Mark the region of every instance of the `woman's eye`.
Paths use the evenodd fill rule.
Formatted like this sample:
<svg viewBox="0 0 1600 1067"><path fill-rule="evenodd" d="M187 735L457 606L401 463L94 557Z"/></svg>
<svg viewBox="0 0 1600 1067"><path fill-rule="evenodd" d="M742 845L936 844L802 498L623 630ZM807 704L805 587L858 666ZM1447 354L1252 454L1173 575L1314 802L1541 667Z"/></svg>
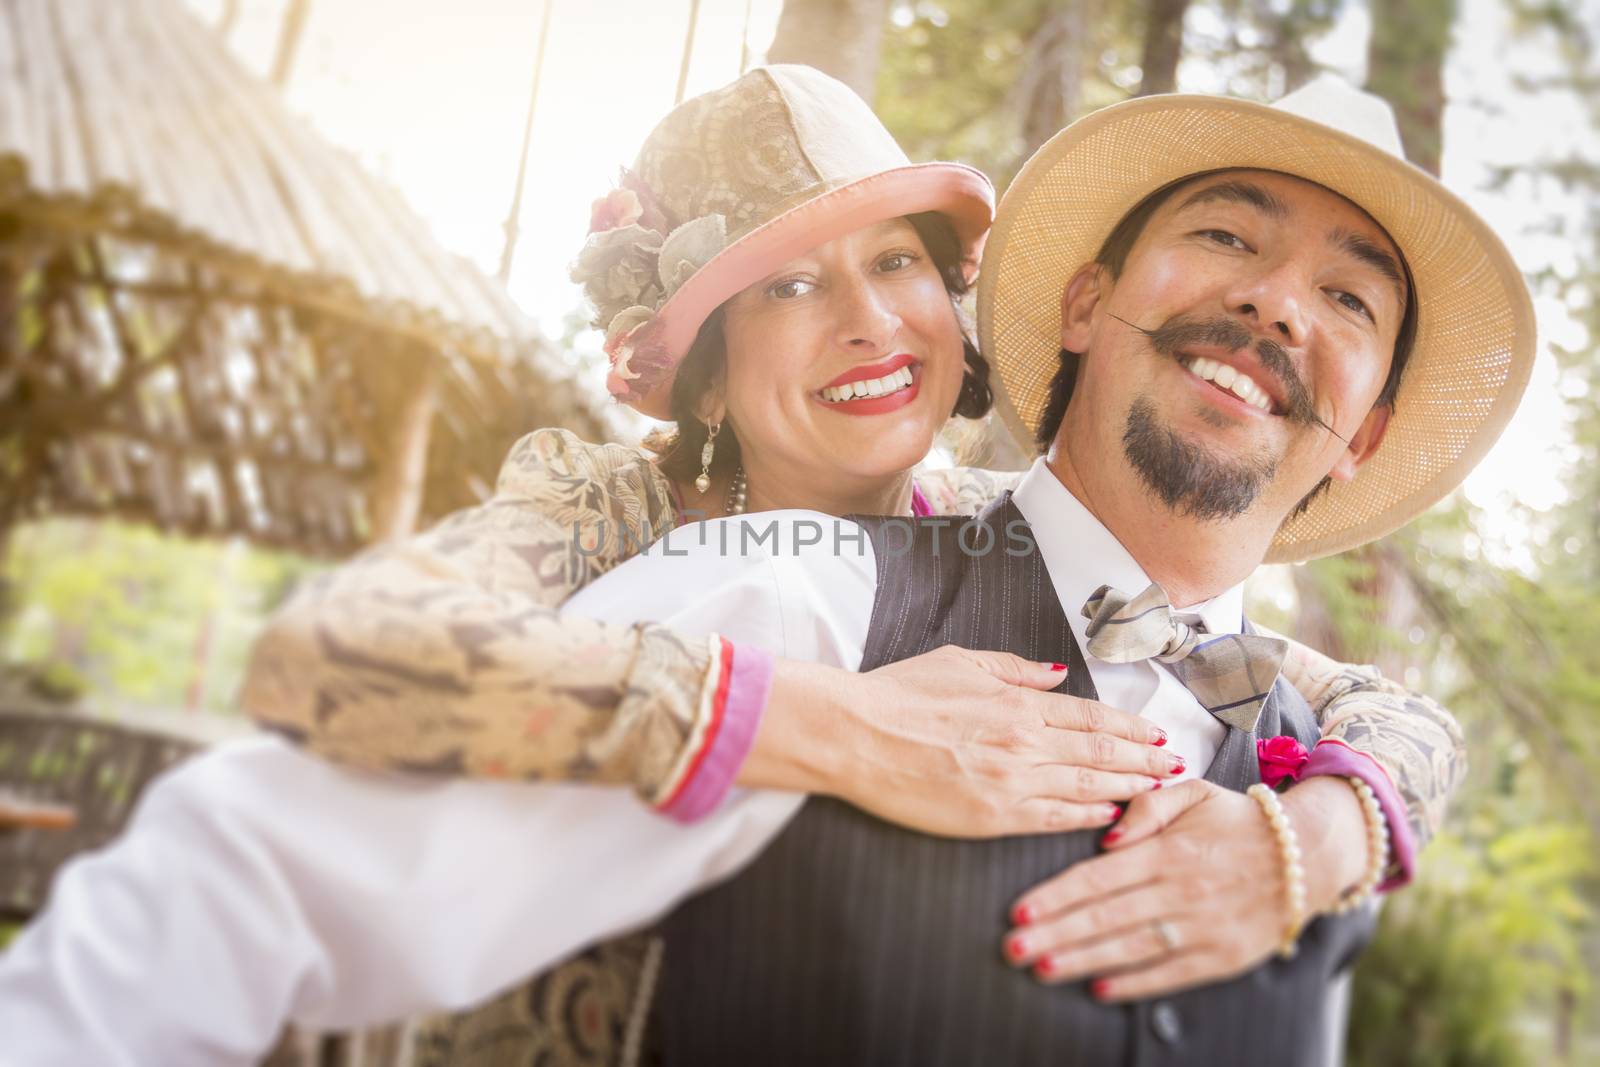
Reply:
<svg viewBox="0 0 1600 1067"><path fill-rule="evenodd" d="M1358 314L1375 321L1371 312L1362 300L1349 292L1341 291L1335 291L1334 296L1339 303Z"/></svg>
<svg viewBox="0 0 1600 1067"><path fill-rule="evenodd" d="M813 287L813 283L800 279L791 279L776 283L769 288L768 293L777 299L784 300L793 299L806 294Z"/></svg>
<svg viewBox="0 0 1600 1067"><path fill-rule="evenodd" d="M1248 245L1239 237L1227 231L1213 229L1200 231L1198 235L1206 238L1216 243L1246 251L1250 250Z"/></svg>
<svg viewBox="0 0 1600 1067"><path fill-rule="evenodd" d="M887 273L905 270L912 266L915 260L910 254L897 252L889 254L881 259L878 264L880 271Z"/></svg>

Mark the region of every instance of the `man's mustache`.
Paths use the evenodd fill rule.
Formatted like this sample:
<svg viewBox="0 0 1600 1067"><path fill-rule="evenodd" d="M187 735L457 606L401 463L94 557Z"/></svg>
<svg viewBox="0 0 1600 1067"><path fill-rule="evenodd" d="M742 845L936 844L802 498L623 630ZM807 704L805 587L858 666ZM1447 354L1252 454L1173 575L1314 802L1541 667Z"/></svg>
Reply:
<svg viewBox="0 0 1600 1067"><path fill-rule="evenodd" d="M1269 338L1255 338L1245 326L1234 319L1222 317L1200 319L1181 315L1175 316L1154 329L1148 329L1108 312L1113 317L1143 335L1155 351L1174 360L1181 359L1182 349L1200 345L1219 347L1231 352L1252 347L1265 370L1276 378L1283 388L1285 403L1284 417L1296 423L1320 426L1348 445L1348 440L1336 432L1316 412L1309 392L1286 348Z"/></svg>

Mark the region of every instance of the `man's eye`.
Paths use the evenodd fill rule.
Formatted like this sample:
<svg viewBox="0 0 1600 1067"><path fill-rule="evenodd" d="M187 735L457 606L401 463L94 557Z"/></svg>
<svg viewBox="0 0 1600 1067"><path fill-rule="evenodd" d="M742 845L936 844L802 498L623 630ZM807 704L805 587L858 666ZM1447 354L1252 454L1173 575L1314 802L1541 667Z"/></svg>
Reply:
<svg viewBox="0 0 1600 1067"><path fill-rule="evenodd" d="M1242 239L1228 231L1212 229L1200 231L1199 235L1217 243L1242 250L1249 251L1249 247Z"/></svg>
<svg viewBox="0 0 1600 1067"><path fill-rule="evenodd" d="M813 287L813 283L799 279L792 279L776 283L769 288L768 293L777 299L784 300L793 299L806 294Z"/></svg>
<svg viewBox="0 0 1600 1067"><path fill-rule="evenodd" d="M1343 291L1336 291L1334 295L1337 301L1354 312L1374 321L1374 317L1365 303L1353 294Z"/></svg>

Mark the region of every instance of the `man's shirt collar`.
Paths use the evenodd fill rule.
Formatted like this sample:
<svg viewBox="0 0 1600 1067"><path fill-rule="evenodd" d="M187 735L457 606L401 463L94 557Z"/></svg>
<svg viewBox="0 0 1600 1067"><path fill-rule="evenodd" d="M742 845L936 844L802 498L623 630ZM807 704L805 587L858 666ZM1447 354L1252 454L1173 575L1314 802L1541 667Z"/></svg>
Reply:
<svg viewBox="0 0 1600 1067"><path fill-rule="evenodd" d="M1152 581L1119 540L1064 486L1040 456L1013 491L1013 501L1031 527L1049 575L1075 632L1082 636L1082 606L1101 585L1111 585L1131 597L1143 591ZM1184 609L1177 614L1199 617L1211 633L1240 633L1242 628L1243 587L1240 583L1206 602Z"/></svg>

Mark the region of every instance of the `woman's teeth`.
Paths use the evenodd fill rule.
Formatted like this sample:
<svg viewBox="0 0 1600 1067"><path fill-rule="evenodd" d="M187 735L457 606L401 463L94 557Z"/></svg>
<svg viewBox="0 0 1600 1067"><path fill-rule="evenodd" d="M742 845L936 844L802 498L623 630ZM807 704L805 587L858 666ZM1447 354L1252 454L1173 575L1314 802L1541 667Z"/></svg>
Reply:
<svg viewBox="0 0 1600 1067"><path fill-rule="evenodd" d="M1247 403L1265 412L1272 412L1271 398L1247 376L1228 365L1201 357L1191 360L1185 365L1191 373L1233 394Z"/></svg>
<svg viewBox="0 0 1600 1067"><path fill-rule="evenodd" d="M864 397L876 397L890 394L910 386L913 381L912 369L908 366L880 378L863 380L841 386L827 387L821 390L822 397L828 402L842 402Z"/></svg>

